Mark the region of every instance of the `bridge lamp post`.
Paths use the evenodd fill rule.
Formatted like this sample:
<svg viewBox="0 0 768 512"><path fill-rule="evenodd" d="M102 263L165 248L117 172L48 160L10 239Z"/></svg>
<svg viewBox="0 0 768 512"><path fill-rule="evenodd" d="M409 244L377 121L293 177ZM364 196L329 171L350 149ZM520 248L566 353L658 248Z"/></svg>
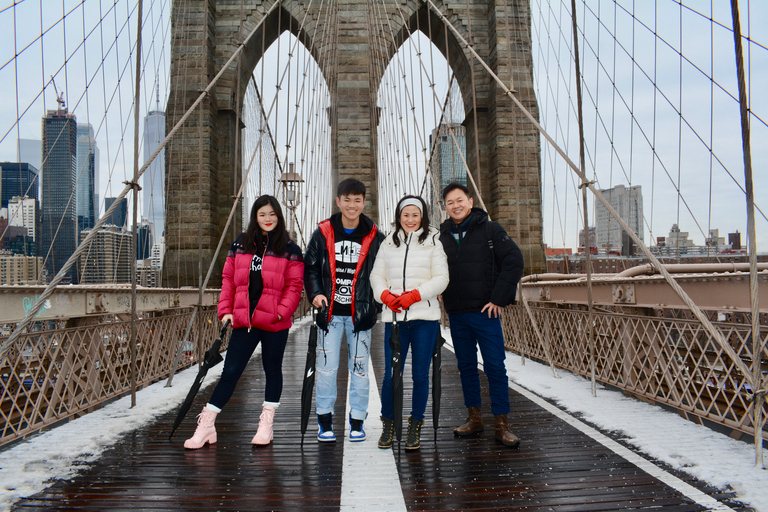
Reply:
<svg viewBox="0 0 768 512"><path fill-rule="evenodd" d="M290 212L291 216L289 234L292 241L297 242L296 232L294 230L294 223L296 219L295 211L300 201L300 186L304 181L299 173L296 173L294 169L294 163L289 163L289 172L283 173L278 181L284 186L284 194L286 206Z"/></svg>

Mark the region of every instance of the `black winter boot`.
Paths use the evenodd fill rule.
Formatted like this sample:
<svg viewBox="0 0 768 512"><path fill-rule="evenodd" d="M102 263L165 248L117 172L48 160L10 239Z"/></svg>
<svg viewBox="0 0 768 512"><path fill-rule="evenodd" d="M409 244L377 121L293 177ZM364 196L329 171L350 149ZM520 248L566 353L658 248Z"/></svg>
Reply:
<svg viewBox="0 0 768 512"><path fill-rule="evenodd" d="M390 448L393 446L394 436L394 419L392 419L381 417L382 422L383 424L382 433L378 442L378 447L382 449Z"/></svg>
<svg viewBox="0 0 768 512"><path fill-rule="evenodd" d="M415 420L411 417L409 417L408 422L408 429L407 438L405 446L405 450L418 450L420 447L420 434L421 428L424 423L424 420L418 421Z"/></svg>

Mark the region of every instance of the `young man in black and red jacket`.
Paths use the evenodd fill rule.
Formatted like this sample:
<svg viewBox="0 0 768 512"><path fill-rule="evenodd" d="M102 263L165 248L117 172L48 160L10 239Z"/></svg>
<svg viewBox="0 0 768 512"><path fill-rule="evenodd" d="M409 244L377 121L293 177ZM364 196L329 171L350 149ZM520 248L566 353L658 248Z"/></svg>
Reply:
<svg viewBox="0 0 768 512"><path fill-rule="evenodd" d="M374 298L369 279L376 255L384 237L373 221L362 213L365 203L366 186L356 179L346 179L338 184L336 204L341 211L320 223L310 239L304 259L305 267L305 290L313 306L321 309L317 321L320 330L318 343L316 375L316 410L319 425L318 440L322 442L334 442L336 438L331 424L337 392L336 384L342 338L346 332L349 357L348 366L350 373L350 441L363 441L366 436L362 425L367 415L369 391L369 373L368 365L371 341L371 330L377 319L377 304Z"/></svg>

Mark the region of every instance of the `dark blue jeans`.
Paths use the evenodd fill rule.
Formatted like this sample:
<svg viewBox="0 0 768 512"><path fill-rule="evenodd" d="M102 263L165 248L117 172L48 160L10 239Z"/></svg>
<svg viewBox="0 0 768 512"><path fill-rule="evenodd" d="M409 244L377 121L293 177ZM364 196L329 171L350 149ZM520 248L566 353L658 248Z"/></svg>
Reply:
<svg viewBox="0 0 768 512"><path fill-rule="evenodd" d="M398 323L400 333L401 349L402 372L408 351L410 346L412 354L411 360L413 385L411 417L417 421L423 420L429 393L429 373L432 355L435 348L439 325L437 321L415 320ZM385 323L385 372L382 387L381 398L382 406L381 413L384 418L393 419L392 367L391 360L392 351L389 343L392 329L392 323Z"/></svg>
<svg viewBox="0 0 768 512"><path fill-rule="evenodd" d="M282 370L282 362L288 334L288 329L276 332L271 332L253 328L239 328L233 329L225 359L223 371L210 399L209 403L221 409L227 403L234 391L235 387L251 356L261 341L262 347L262 363L266 378L265 391L265 402L280 402L283 381Z"/></svg>
<svg viewBox="0 0 768 512"><path fill-rule="evenodd" d="M477 347L479 346L483 359L484 369L488 380L493 415L506 415L510 412L509 397L509 387L505 364L506 353L500 319L496 318L488 318L488 313L473 312L471 313L449 314L450 329L461 378L464 401L467 408L481 406L481 393L478 368Z"/></svg>

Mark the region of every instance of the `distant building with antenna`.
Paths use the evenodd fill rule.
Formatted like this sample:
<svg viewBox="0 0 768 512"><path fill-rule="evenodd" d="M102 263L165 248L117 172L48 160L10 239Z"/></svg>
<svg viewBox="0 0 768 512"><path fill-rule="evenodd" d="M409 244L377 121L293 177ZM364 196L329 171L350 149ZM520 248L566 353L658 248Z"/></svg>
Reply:
<svg viewBox="0 0 768 512"><path fill-rule="evenodd" d="M165 149L163 148L155 159L145 171L142 177L143 218L152 223L154 227L153 238L157 240L164 235L165 219ZM160 109L159 86L157 86L156 109L149 112L145 118L144 131L144 160L142 164L147 161L165 138L165 112Z"/></svg>
<svg viewBox="0 0 768 512"><path fill-rule="evenodd" d="M51 278L57 274L74 252L77 246L77 226L75 189L76 183L77 155L77 128L76 115L67 113L62 94L57 97L58 106L57 110L48 110L42 122L41 206L42 218L39 255L45 259L45 267ZM76 265L72 265L64 280L76 284L77 280Z"/></svg>

